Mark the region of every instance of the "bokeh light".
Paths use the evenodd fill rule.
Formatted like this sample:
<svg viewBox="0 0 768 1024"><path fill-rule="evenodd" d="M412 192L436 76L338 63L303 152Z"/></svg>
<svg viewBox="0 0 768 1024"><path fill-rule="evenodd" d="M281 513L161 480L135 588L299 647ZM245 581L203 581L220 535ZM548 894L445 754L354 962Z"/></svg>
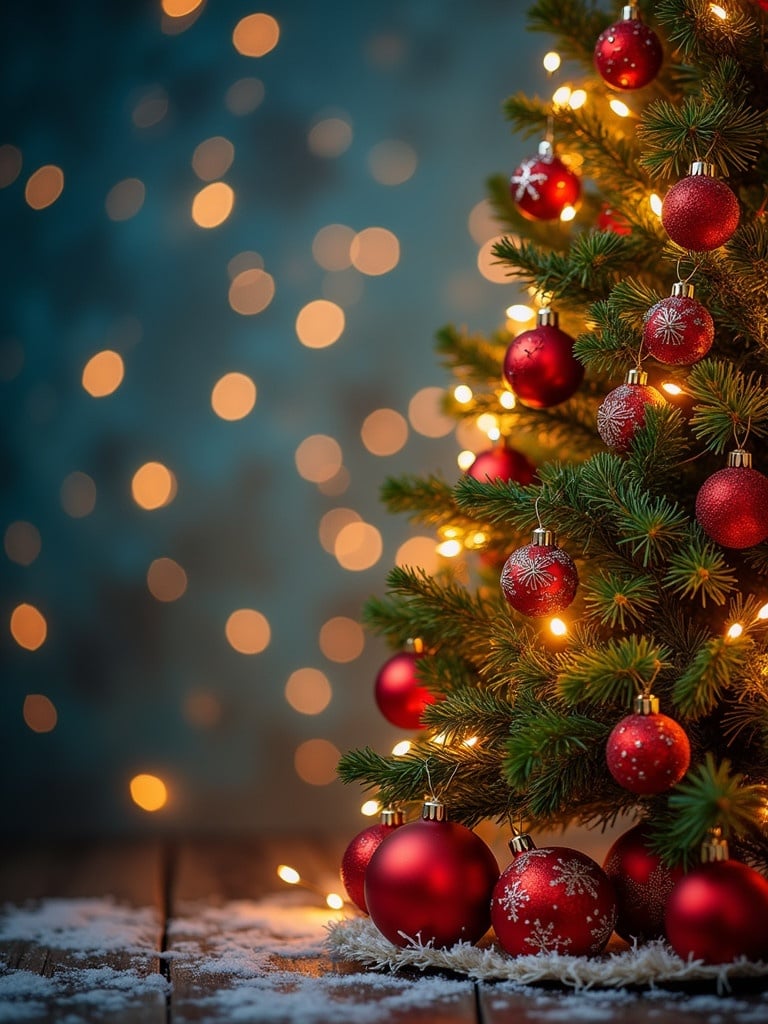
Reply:
<svg viewBox="0 0 768 1024"><path fill-rule="evenodd" d="M226 638L234 650L242 654L251 655L263 652L269 645L271 638L271 629L267 618L260 612L254 609L244 608L235 611L228 617L225 627Z"/></svg>
<svg viewBox="0 0 768 1024"><path fill-rule="evenodd" d="M195 149L192 159L192 166L195 173L201 180L210 182L222 177L230 167L234 159L235 150L231 141L221 136L214 136L200 143Z"/></svg>
<svg viewBox="0 0 768 1024"><path fill-rule="evenodd" d="M344 616L336 616L326 621L321 627L318 638L321 651L328 660L337 663L347 663L355 660L362 654L365 643L365 635L361 624L355 620Z"/></svg>
<svg viewBox="0 0 768 1024"><path fill-rule="evenodd" d="M411 398L408 408L408 418L413 429L423 436L435 438L446 436L454 429L454 421L443 412L442 405L445 395L444 389L437 387L427 387L420 390Z"/></svg>
<svg viewBox="0 0 768 1024"><path fill-rule="evenodd" d="M232 310L244 316L249 316L261 313L271 302L275 293L275 287L274 280L270 274L256 266L237 273L230 285L228 297Z"/></svg>
<svg viewBox="0 0 768 1024"><path fill-rule="evenodd" d="M333 223L325 226L318 231L313 239L312 248L313 257L320 267L330 271L338 271L347 269L351 266L350 247L355 235L354 229L345 225Z"/></svg>
<svg viewBox="0 0 768 1024"><path fill-rule="evenodd" d="M167 116L169 108L169 101L166 91L160 87L155 87L142 95L138 100L132 111L132 121L137 128L145 129L150 128L158 124Z"/></svg>
<svg viewBox="0 0 768 1024"><path fill-rule="evenodd" d="M499 235L486 240L481 246L478 252L477 261L478 270L485 279L493 283L509 285L511 280L508 267L499 261L498 257L493 254L493 246L504 237Z"/></svg>
<svg viewBox="0 0 768 1024"><path fill-rule="evenodd" d="M251 378L241 372L230 372L221 377L214 386L211 395L211 404L214 412L221 418L228 421L234 421L242 419L250 413L255 405L257 394L256 386Z"/></svg>
<svg viewBox="0 0 768 1024"><path fill-rule="evenodd" d="M25 198L29 206L36 210L41 210L53 204L60 196L64 187L64 175L62 169L55 165L46 165L37 169L28 179L25 189Z"/></svg>
<svg viewBox="0 0 768 1024"><path fill-rule="evenodd" d="M39 530L30 522L19 520L9 524L4 533L4 549L7 556L10 560L20 565L27 566L33 563L40 553L41 547L41 538Z"/></svg>
<svg viewBox="0 0 768 1024"><path fill-rule="evenodd" d="M389 186L397 186L409 180L414 174L418 164L418 160L415 150L408 143L398 140L385 140L373 146L368 155L368 165L374 180L381 184Z"/></svg>
<svg viewBox="0 0 768 1024"><path fill-rule="evenodd" d="M382 408L374 411L365 418L361 428L361 439L366 449L373 454L380 456L388 456L396 453L402 449L408 440L408 425L406 419L396 410Z"/></svg>
<svg viewBox="0 0 768 1024"><path fill-rule="evenodd" d="M194 197L192 205L192 219L199 227L210 229L220 226L231 214L234 204L234 190L224 182L218 181L210 184L201 189Z"/></svg>
<svg viewBox="0 0 768 1024"><path fill-rule="evenodd" d="M345 323L345 315L343 310L335 303L325 299L317 299L306 304L299 313L296 320L296 332L301 344L308 348L322 348L330 346L336 342L344 331Z"/></svg>
<svg viewBox="0 0 768 1024"><path fill-rule="evenodd" d="M34 606L28 603L21 603L14 608L10 618L10 631L13 638L20 647L30 651L35 651L43 645L47 636L47 623L43 614Z"/></svg>
<svg viewBox="0 0 768 1024"><path fill-rule="evenodd" d="M52 701L46 696L42 694L28 694L25 698L23 705L23 718L25 723L31 731L38 733L47 733L54 730L58 721L58 713Z"/></svg>
<svg viewBox="0 0 768 1024"><path fill-rule="evenodd" d="M435 537L417 536L409 539L399 546L394 559L396 565L402 567L419 567L433 575L440 566L440 559L436 549Z"/></svg>
<svg viewBox="0 0 768 1024"><path fill-rule="evenodd" d="M146 191L144 184L140 179L131 177L124 179L116 183L107 194L105 201L105 207L108 217L115 222L128 220L137 214L141 209L145 201Z"/></svg>
<svg viewBox="0 0 768 1024"><path fill-rule="evenodd" d="M161 6L164 13L170 17L177 18L183 18L190 14L200 7L204 0L162 0Z"/></svg>
<svg viewBox="0 0 768 1024"><path fill-rule="evenodd" d="M310 482L319 483L330 480L340 470L342 463L342 452L339 444L334 438L321 434L306 437L299 445L295 453L295 462L299 475Z"/></svg>
<svg viewBox="0 0 768 1024"><path fill-rule="evenodd" d="M280 33L279 25L275 18L265 13L255 13L242 18L234 28L232 39L235 49L241 54L248 57L262 57L274 49L278 42Z"/></svg>
<svg viewBox="0 0 768 1024"><path fill-rule="evenodd" d="M359 271L369 276L377 276L385 274L392 270L398 264L400 256L400 248L398 238L390 231L381 227L369 227L356 234L350 246L350 256L353 266Z"/></svg>
<svg viewBox="0 0 768 1024"><path fill-rule="evenodd" d="M233 83L227 91L225 98L225 104L230 113L236 116L245 116L257 109L264 100L265 90L263 82L259 78L249 77L244 77Z"/></svg>
<svg viewBox="0 0 768 1024"><path fill-rule="evenodd" d="M330 510L324 514L320 521L318 532L321 545L326 552L333 554L337 536L343 527L353 522L360 522L362 517L355 511L349 508L339 507Z"/></svg>
<svg viewBox="0 0 768 1024"><path fill-rule="evenodd" d="M166 805L168 798L167 788L163 780L154 775L142 773L135 776L130 780L129 788L131 797L135 804L142 809L149 812L155 812Z"/></svg>
<svg viewBox="0 0 768 1024"><path fill-rule="evenodd" d="M315 668L308 667L295 670L288 678L285 688L285 697L290 706L299 713L307 715L317 715L326 709L332 698L332 690L329 680L323 672Z"/></svg>
<svg viewBox="0 0 768 1024"><path fill-rule="evenodd" d="M471 237L477 245L481 245L491 238L499 237L499 221L489 200L483 199L474 205L468 217L468 229Z"/></svg>
<svg viewBox="0 0 768 1024"><path fill-rule="evenodd" d="M166 557L161 557L152 561L147 572L147 585L150 592L156 599L162 602L172 602L177 600L185 593L187 586L187 575L184 569L173 559Z"/></svg>
<svg viewBox="0 0 768 1024"><path fill-rule="evenodd" d="M173 499L175 492L175 480L173 475L167 467L161 463L153 461L144 464L135 471L131 483L131 489L133 498L137 505L146 510L153 510L158 509L170 503Z"/></svg>
<svg viewBox="0 0 768 1024"><path fill-rule="evenodd" d="M311 129L307 138L308 149L315 156L327 159L336 158L345 152L352 143L353 135L352 127L349 121L343 117L329 117L318 121Z"/></svg>
<svg viewBox="0 0 768 1024"><path fill-rule="evenodd" d="M83 369L81 381L83 387L92 397L105 397L115 392L122 382L124 375L124 363L122 358L117 352L107 349L96 353L88 361Z"/></svg>
<svg viewBox="0 0 768 1024"><path fill-rule="evenodd" d="M62 507L66 514L74 518L84 518L93 512L96 502L97 495L96 486L92 478L87 474L81 471L73 471L63 480L60 490L60 499Z"/></svg>
<svg viewBox="0 0 768 1024"><path fill-rule="evenodd" d="M337 560L344 569L351 571L363 571L375 565L381 557L383 549L382 537L378 529L371 524L360 521L350 523L342 528L338 533L334 546L334 553Z"/></svg>
<svg viewBox="0 0 768 1024"><path fill-rule="evenodd" d="M303 781L311 785L320 786L325 786L335 781L337 777L337 765L342 753L335 745L326 739L310 739L300 744L296 749L294 757L294 765L296 773Z"/></svg>

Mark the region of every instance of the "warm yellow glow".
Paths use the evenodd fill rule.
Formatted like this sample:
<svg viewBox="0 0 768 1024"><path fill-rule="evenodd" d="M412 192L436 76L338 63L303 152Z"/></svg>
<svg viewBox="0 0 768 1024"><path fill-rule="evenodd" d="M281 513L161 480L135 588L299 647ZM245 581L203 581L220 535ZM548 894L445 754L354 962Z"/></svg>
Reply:
<svg viewBox="0 0 768 1024"><path fill-rule="evenodd" d="M242 18L234 28L232 39L235 49L241 54L248 57L262 57L273 49L278 43L280 32L278 22L271 15L264 13L255 13Z"/></svg>
<svg viewBox="0 0 768 1024"><path fill-rule="evenodd" d="M167 803L168 795L166 784L158 777L150 774L139 774L132 778L129 785L131 797L136 804L145 811L152 812L159 810Z"/></svg>
<svg viewBox="0 0 768 1024"><path fill-rule="evenodd" d="M47 622L42 613L34 605L23 603L15 607L10 618L10 633L19 646L27 650L34 651L40 648L46 640L47 634Z"/></svg>
<svg viewBox="0 0 768 1024"><path fill-rule="evenodd" d="M20 565L27 566L33 563L40 553L41 547L41 537L38 529L32 524L22 519L9 524L4 535L4 547L7 557L12 561Z"/></svg>
<svg viewBox="0 0 768 1024"><path fill-rule="evenodd" d="M424 569L429 575L433 575L440 567L440 560L435 548L434 536L417 536L410 538L400 545L395 554L394 564L398 566L418 567Z"/></svg>
<svg viewBox="0 0 768 1024"><path fill-rule="evenodd" d="M383 185L392 186L400 185L411 178L415 172L418 162L417 154L410 145L400 140L383 140L372 148L368 155L368 165L374 180Z"/></svg>
<svg viewBox="0 0 768 1024"><path fill-rule="evenodd" d="M25 189L25 198L28 204L32 209L41 210L53 204L62 193L64 185L64 175L62 169L55 165L46 165L39 168L28 179Z"/></svg>
<svg viewBox="0 0 768 1024"><path fill-rule="evenodd" d="M478 250L477 261L477 266L480 273L484 278L492 283L508 285L510 280L508 267L501 263L493 251L495 245L507 236L501 235L495 235L484 242Z"/></svg>
<svg viewBox="0 0 768 1024"><path fill-rule="evenodd" d="M104 350L97 353L90 358L83 369L81 382L84 389L93 397L104 397L113 393L120 385L124 376L124 365L122 357L116 352L111 350Z"/></svg>
<svg viewBox="0 0 768 1024"><path fill-rule="evenodd" d="M552 96L552 102L557 106L566 106L570 99L572 91L570 87L566 85L563 85L556 89Z"/></svg>
<svg viewBox="0 0 768 1024"><path fill-rule="evenodd" d="M230 167L234 159L235 151L231 141L221 136L214 136L200 143L195 149L192 159L192 166L196 175L203 181L213 181L222 177Z"/></svg>
<svg viewBox="0 0 768 1024"><path fill-rule="evenodd" d="M185 571L174 559L162 557L154 560L150 565L147 574L147 585L150 592L158 601L169 603L177 600L185 593L187 586L187 576Z"/></svg>
<svg viewBox="0 0 768 1024"><path fill-rule="evenodd" d="M499 228L499 222L494 210L489 201L485 199L475 204L469 214L467 224L470 236L477 245L481 245L490 238L498 236Z"/></svg>
<svg viewBox="0 0 768 1024"><path fill-rule="evenodd" d="M342 467L343 459L341 447L335 439L327 435L317 434L306 438L299 444L294 457L297 470L300 476L304 479L317 484L331 480Z"/></svg>
<svg viewBox="0 0 768 1024"><path fill-rule="evenodd" d="M300 668L291 673L287 681L284 692L287 701L294 710L306 715L316 715L324 711L330 702L332 695L331 685L326 675L318 669L312 668Z"/></svg>
<svg viewBox="0 0 768 1024"><path fill-rule="evenodd" d="M443 557L452 558L457 556L462 550L463 546L461 542L457 540L446 540L437 545L437 552Z"/></svg>
<svg viewBox="0 0 768 1024"><path fill-rule="evenodd" d="M360 431L361 439L365 448L374 455L381 456L389 456L396 453L402 449L408 440L408 425L406 420L397 410L382 408L374 411L365 418Z"/></svg>
<svg viewBox="0 0 768 1024"><path fill-rule="evenodd" d="M125 221L136 215L144 204L146 192L143 182L136 178L126 178L114 185L107 195L105 202L105 207L108 217L114 221Z"/></svg>
<svg viewBox="0 0 768 1024"><path fill-rule="evenodd" d="M560 217L561 222L568 222L572 221L575 217L577 212L575 207L569 204L563 208L561 212Z"/></svg>
<svg viewBox="0 0 768 1024"><path fill-rule="evenodd" d="M360 521L362 517L353 509L342 507L337 507L326 512L321 518L318 529L318 534L321 545L326 552L333 554L335 542L338 535L342 528L351 522Z"/></svg>
<svg viewBox="0 0 768 1024"><path fill-rule="evenodd" d="M283 881L288 884L294 885L300 882L301 877L298 871L288 865L280 864L277 869L277 876Z"/></svg>
<svg viewBox="0 0 768 1024"><path fill-rule="evenodd" d="M300 744L294 752L294 769L301 780L315 786L326 786L337 780L337 765L342 753L335 745L326 739L317 738L308 740Z"/></svg>
<svg viewBox="0 0 768 1024"><path fill-rule="evenodd" d="M478 429L490 437L494 433L498 434L499 425L497 417L491 413L484 413L478 417L476 422Z"/></svg>
<svg viewBox="0 0 768 1024"><path fill-rule="evenodd" d="M656 193L652 193L649 198L649 203L652 211L657 217L661 217L662 207L662 199Z"/></svg>
<svg viewBox="0 0 768 1024"><path fill-rule="evenodd" d="M343 310L335 303L325 299L318 299L309 302L301 309L297 317L295 327L298 338L302 345L308 348L318 349L327 347L335 343L343 333L345 326L345 315Z"/></svg>
<svg viewBox="0 0 768 1024"><path fill-rule="evenodd" d="M468 449L465 449L458 454L457 458L457 462L460 469L465 472L469 469L476 459L476 453Z"/></svg>
<svg viewBox="0 0 768 1024"><path fill-rule="evenodd" d="M671 396L678 396L683 394L683 390L678 385L673 382L663 382L661 385L662 390Z"/></svg>
<svg viewBox="0 0 768 1024"><path fill-rule="evenodd" d="M271 629L267 618L260 612L254 609L242 608L231 613L225 625L225 635L232 648L242 654L251 655L260 653L268 647L271 639Z"/></svg>
<svg viewBox="0 0 768 1024"><path fill-rule="evenodd" d="M368 227L357 233L351 243L349 252L352 265L360 272L368 276L379 276L387 273L396 267L400 258L400 246L397 237L390 231L381 227Z"/></svg>
<svg viewBox="0 0 768 1024"><path fill-rule="evenodd" d="M587 92L582 89L577 89L572 92L568 100L569 107L574 110L581 108L587 102Z"/></svg>
<svg viewBox="0 0 768 1024"><path fill-rule="evenodd" d="M478 743L479 737L473 736L463 740L463 745L472 748Z"/></svg>
<svg viewBox="0 0 768 1024"><path fill-rule="evenodd" d="M356 620L343 616L336 616L326 621L320 629L318 639L320 650L328 660L337 663L347 663L355 660L362 654L365 643L365 636L362 626Z"/></svg>
<svg viewBox="0 0 768 1024"><path fill-rule="evenodd" d="M229 185L221 181L210 184L201 189L194 197L191 210L192 218L199 227L210 229L221 225L231 214L234 204L234 191Z"/></svg>
<svg viewBox="0 0 768 1024"><path fill-rule="evenodd" d="M348 120L342 117L330 117L317 122L310 130L307 141L309 150L313 155L324 158L334 158L339 156L347 150L352 143L353 135L352 127Z"/></svg>
<svg viewBox="0 0 768 1024"><path fill-rule="evenodd" d="M482 531L476 531L468 537L465 541L466 546L472 548L479 548L485 545L488 539L486 533Z"/></svg>
<svg viewBox="0 0 768 1024"><path fill-rule="evenodd" d="M260 267L251 267L236 273L231 282L228 295L230 307L236 312L244 316L256 315L264 310L271 302L275 293L274 278Z"/></svg>
<svg viewBox="0 0 768 1024"><path fill-rule="evenodd" d="M221 418L228 421L234 421L242 419L250 413L254 407L257 393L255 385L251 378L244 374L237 372L230 372L221 377L214 386L211 396L211 404L214 412Z"/></svg>
<svg viewBox="0 0 768 1024"><path fill-rule="evenodd" d="M518 323L525 323L534 318L536 314L533 308L525 304L513 304L506 308L506 316L514 321Z"/></svg>
<svg viewBox="0 0 768 1024"><path fill-rule="evenodd" d="M623 118L628 117L631 113L630 108L622 101L616 98L612 98L609 105L613 112L618 116Z"/></svg>
<svg viewBox="0 0 768 1024"><path fill-rule="evenodd" d="M415 393L408 404L408 418L413 429L421 435L434 438L446 436L453 430L455 425L454 420L443 412L442 405L444 390L439 387L426 387Z"/></svg>
<svg viewBox="0 0 768 1024"><path fill-rule="evenodd" d="M380 801L373 799L371 799L364 802L360 808L361 814L367 817L371 817L376 815L380 812L381 806Z"/></svg>
<svg viewBox="0 0 768 1024"><path fill-rule="evenodd" d="M731 625L727 631L726 635L730 639L736 639L740 637L743 633L743 624L736 622Z"/></svg>
<svg viewBox="0 0 768 1024"><path fill-rule="evenodd" d="M514 393L508 390L504 390L499 397L500 404L504 409L509 410L515 408L516 400Z"/></svg>
<svg viewBox="0 0 768 1024"><path fill-rule="evenodd" d="M47 696L40 694L28 694L25 698L23 706L23 717L25 723L31 731L38 733L45 733L50 732L56 727L58 716L56 708Z"/></svg>
<svg viewBox="0 0 768 1024"><path fill-rule="evenodd" d="M556 617L550 620L549 625L550 630L554 636L561 637L567 635L568 630L566 623L561 619Z"/></svg>
<svg viewBox="0 0 768 1024"><path fill-rule="evenodd" d="M170 17L179 18L185 17L195 11L202 4L203 0L162 0L161 6L164 13Z"/></svg>
<svg viewBox="0 0 768 1024"><path fill-rule="evenodd" d="M461 404L467 404L471 402L473 397L473 391L467 384L461 384L456 386L453 393L454 399Z"/></svg>
<svg viewBox="0 0 768 1024"><path fill-rule="evenodd" d="M158 509L169 503L175 495L175 481L173 475L167 467L158 462L149 462L142 465L134 474L131 484L132 495L135 502L142 508L148 510Z"/></svg>
<svg viewBox="0 0 768 1024"><path fill-rule="evenodd" d="M447 741L447 734L444 732L440 732L442 733L437 734L430 738L430 742L435 744L444 746Z"/></svg>
<svg viewBox="0 0 768 1024"><path fill-rule="evenodd" d="M329 893L326 897L326 903L329 908L336 910L342 909L344 905L344 901L341 896L335 893Z"/></svg>
<svg viewBox="0 0 768 1024"><path fill-rule="evenodd" d="M726 10L719 5L710 2L710 11L718 18L722 20L726 20L728 18L728 14Z"/></svg>
<svg viewBox="0 0 768 1024"><path fill-rule="evenodd" d="M392 755L398 757L406 756L412 747L412 742L409 740L404 740L397 743L392 749Z"/></svg>
<svg viewBox="0 0 768 1024"><path fill-rule="evenodd" d="M342 224L333 223L325 226L316 233L312 243L312 253L315 260L323 269L330 271L340 271L351 267L350 247L356 233L352 228Z"/></svg>
<svg viewBox="0 0 768 1024"><path fill-rule="evenodd" d="M380 531L373 525L360 521L348 523L339 531L334 546L334 554L341 567L349 571L363 571L370 568L379 561L383 552L383 541Z"/></svg>
<svg viewBox="0 0 768 1024"><path fill-rule="evenodd" d="M544 57L542 62L544 67L547 72L552 73L556 71L561 65L561 57L556 51L549 51Z"/></svg>
<svg viewBox="0 0 768 1024"><path fill-rule="evenodd" d="M768 619L768 603L766 603L758 610L756 618L761 621Z"/></svg>

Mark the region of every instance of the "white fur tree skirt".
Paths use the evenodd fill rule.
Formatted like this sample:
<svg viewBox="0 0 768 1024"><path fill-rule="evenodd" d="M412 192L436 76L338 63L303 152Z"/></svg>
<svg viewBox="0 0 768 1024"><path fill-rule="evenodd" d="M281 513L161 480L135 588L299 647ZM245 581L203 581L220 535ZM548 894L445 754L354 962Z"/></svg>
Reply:
<svg viewBox="0 0 768 1024"><path fill-rule="evenodd" d="M329 924L327 945L331 956L337 960L354 961L373 968L396 970L406 968L447 970L478 980L513 981L525 984L555 982L577 989L600 987L615 988L662 985L666 983L712 981L719 992L730 990L732 979L768 978L768 963L738 960L728 964L708 965L696 960L682 961L664 941L656 941L596 957L578 957L552 953L509 957L491 942L476 946L461 942L448 949L434 948L412 940L408 946L398 948L384 938L368 918L353 918Z"/></svg>

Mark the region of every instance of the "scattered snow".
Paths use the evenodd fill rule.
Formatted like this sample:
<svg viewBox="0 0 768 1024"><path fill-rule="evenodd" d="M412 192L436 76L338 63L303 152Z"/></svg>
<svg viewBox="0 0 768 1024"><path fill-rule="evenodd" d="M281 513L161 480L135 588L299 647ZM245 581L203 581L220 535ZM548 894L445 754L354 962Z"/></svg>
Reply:
<svg viewBox="0 0 768 1024"><path fill-rule="evenodd" d="M0 941L31 941L47 947L65 950L74 955L115 952L144 953L156 949L161 930L158 912L152 908L132 908L118 904L110 898L96 899L49 899L24 907L6 905L0 914Z"/></svg>

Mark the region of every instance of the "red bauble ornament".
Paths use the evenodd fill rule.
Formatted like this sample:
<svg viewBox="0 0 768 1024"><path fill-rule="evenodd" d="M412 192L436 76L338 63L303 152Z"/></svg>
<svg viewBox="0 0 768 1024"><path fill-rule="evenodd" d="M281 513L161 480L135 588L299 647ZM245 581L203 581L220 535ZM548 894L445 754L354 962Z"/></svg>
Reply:
<svg viewBox="0 0 768 1024"><path fill-rule="evenodd" d="M714 176L715 169L713 164L697 161L691 165L690 174L673 185L663 200L661 217L663 225L672 240L685 249L696 251L710 251L724 244L734 233L738 227L740 214L738 199L726 183Z"/></svg>
<svg viewBox="0 0 768 1024"><path fill-rule="evenodd" d="M500 581L504 597L514 609L528 616L538 617L556 613L565 609L573 601L579 582L577 569L571 557L561 548L557 546L552 531L539 527L533 531L531 544L515 550L507 559L503 567Z"/></svg>
<svg viewBox="0 0 768 1024"><path fill-rule="evenodd" d="M607 204L603 204L596 221L596 226L598 230L609 231L621 235L627 235L631 233L631 226L624 216L616 211Z"/></svg>
<svg viewBox="0 0 768 1024"><path fill-rule="evenodd" d="M679 782L687 770L690 762L690 744L686 733L676 721L659 712L659 699L650 695L636 697L634 713L624 717L613 729L606 744L606 759L609 770L616 782L630 792L641 795L656 794L664 792Z"/></svg>
<svg viewBox="0 0 768 1024"><path fill-rule="evenodd" d="M740 956L754 961L768 959L768 880L745 864L729 859L727 843L719 838L717 832L715 837L702 845L702 856L705 862L694 868L677 883L668 901L665 917L665 925L668 941L678 955L686 960L690 957L712 964L729 963Z"/></svg>
<svg viewBox="0 0 768 1024"><path fill-rule="evenodd" d="M425 655L411 651L403 651L388 659L377 674L374 693L376 702L383 716L392 724L401 728L411 730L422 728L421 716L426 706L434 702L436 698L420 681L418 674L418 662Z"/></svg>
<svg viewBox="0 0 768 1024"><path fill-rule="evenodd" d="M694 286L688 283L676 282L673 287L671 296L660 300L649 309L644 318L643 343L646 351L661 363L673 365L689 365L703 358L712 346L714 338L714 322L708 310L693 297Z"/></svg>
<svg viewBox="0 0 768 1024"><path fill-rule="evenodd" d="M634 7L626 6L623 12L623 18L603 31L596 42L594 53L595 67L605 82L617 88L630 90L643 87L655 78L661 66L663 55L661 44L655 32L640 20L638 12Z"/></svg>
<svg viewBox="0 0 768 1024"><path fill-rule="evenodd" d="M579 956L599 954L608 942L616 920L616 906L613 886L598 864L580 851L564 847L536 848L529 836L517 836L509 844L515 858L501 875L493 891L491 906L492 923L500 944L512 956L545 952Z"/></svg>
<svg viewBox="0 0 768 1024"><path fill-rule="evenodd" d="M696 518L706 535L723 547L738 549L750 547L760 543L768 538L768 478L753 468L751 454L740 448L729 453L727 467L716 472L704 482L697 495L695 507Z"/></svg>
<svg viewBox="0 0 768 1024"><path fill-rule="evenodd" d="M449 947L460 941L476 943L490 926L490 898L499 874L498 864L489 847L469 828L446 820L444 804L430 799L424 803L421 819L401 826L382 842L371 857L365 876L365 899L371 919L382 934L395 945L405 946L413 939L425 944L431 942L437 947Z"/></svg>
<svg viewBox="0 0 768 1024"><path fill-rule="evenodd" d="M510 180L510 191L518 209L526 218L546 221L558 219L566 206L575 205L580 197L581 185L578 176L565 165L554 153L550 142L544 140L539 146L538 155L522 162L514 171Z"/></svg>
<svg viewBox="0 0 768 1024"><path fill-rule="evenodd" d="M363 913L368 913L364 894L364 878L371 857L382 841L390 835L394 829L404 824L404 816L402 811L387 808L381 811L379 823L364 829L351 840L343 854L340 871L341 880L350 899Z"/></svg>
<svg viewBox="0 0 768 1024"><path fill-rule="evenodd" d="M645 426L646 407L651 406L660 406L666 404L665 400L658 390L647 384L648 374L640 369L631 369L627 374L626 381L608 393L598 409L597 420L598 433L607 446L617 453L627 453L637 432Z"/></svg>
<svg viewBox="0 0 768 1024"><path fill-rule="evenodd" d="M490 449L478 453L473 463L466 471L467 475L482 482L493 482L499 478L504 482L513 481L525 486L536 479L536 468L524 454L504 444L500 444Z"/></svg>
<svg viewBox="0 0 768 1024"><path fill-rule="evenodd" d="M574 339L558 328L558 314L550 309L540 309L537 315L537 327L519 334L509 345L505 354L503 368L504 377L517 398L522 404L534 408L546 408L559 404L572 396L583 381L584 368L573 354Z"/></svg>
<svg viewBox="0 0 768 1024"><path fill-rule="evenodd" d="M633 939L644 941L664 937L664 917L667 901L676 883L684 874L682 866L668 868L662 861L660 856L652 851L648 843L651 828L645 823L640 823L618 837L607 853L603 867L615 890L618 914L614 930L629 943Z"/></svg>

